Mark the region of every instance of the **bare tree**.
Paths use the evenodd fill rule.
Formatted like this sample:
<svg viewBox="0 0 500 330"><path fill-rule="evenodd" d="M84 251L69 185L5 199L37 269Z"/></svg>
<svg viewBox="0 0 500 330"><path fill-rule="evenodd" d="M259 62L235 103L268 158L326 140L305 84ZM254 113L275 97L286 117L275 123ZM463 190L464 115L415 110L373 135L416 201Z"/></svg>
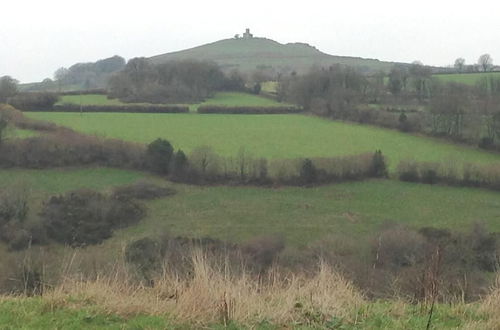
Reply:
<svg viewBox="0 0 500 330"><path fill-rule="evenodd" d="M454 63L454 67L457 71L458 73L462 73L464 69L465 65L465 59L463 58L457 58Z"/></svg>
<svg viewBox="0 0 500 330"><path fill-rule="evenodd" d="M478 64L482 69L484 72L488 71L492 68L493 64L493 60L489 54L484 54L480 56L478 60Z"/></svg>
<svg viewBox="0 0 500 330"><path fill-rule="evenodd" d="M7 98L11 97L17 94L18 89L17 87L18 81L9 76L5 76L0 78L0 103L5 103L7 100Z"/></svg>

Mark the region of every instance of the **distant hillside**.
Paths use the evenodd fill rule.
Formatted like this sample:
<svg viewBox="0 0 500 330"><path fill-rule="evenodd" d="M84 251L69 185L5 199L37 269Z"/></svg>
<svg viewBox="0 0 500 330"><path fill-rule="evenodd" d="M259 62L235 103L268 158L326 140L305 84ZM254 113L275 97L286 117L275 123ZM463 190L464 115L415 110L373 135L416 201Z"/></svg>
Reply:
<svg viewBox="0 0 500 330"><path fill-rule="evenodd" d="M359 67L364 72L383 70L387 72L394 63L390 62L384 62L374 59L366 59L357 57L337 56L326 54L307 44L299 43L282 44L266 38L234 38L227 39L181 51L163 54L149 58L154 63L161 63L172 60L192 59L216 61L226 72L236 68L242 72L252 72L258 69L273 69L277 72L288 73L294 71L299 73L307 71L313 66L327 67L335 63Z"/></svg>

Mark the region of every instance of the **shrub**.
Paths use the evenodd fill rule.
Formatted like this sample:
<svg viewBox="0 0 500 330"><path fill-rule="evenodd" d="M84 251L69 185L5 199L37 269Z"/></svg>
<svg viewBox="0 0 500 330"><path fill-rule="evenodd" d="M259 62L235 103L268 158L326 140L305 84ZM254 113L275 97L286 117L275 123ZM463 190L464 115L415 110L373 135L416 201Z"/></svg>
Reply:
<svg viewBox="0 0 500 330"><path fill-rule="evenodd" d="M165 187L158 186L150 183L144 182L139 182L137 183L128 185L115 188L112 195L115 198L120 200L139 199L149 200L172 195L176 193L174 189Z"/></svg>
<svg viewBox="0 0 500 330"><path fill-rule="evenodd" d="M140 220L144 214L144 210L140 205L128 200L122 200L109 198L97 192L89 190L78 190L63 195L51 197L45 204L40 214L44 228L46 229L48 237L60 243L66 244L73 247L97 244L110 237L111 237L113 229L127 226Z"/></svg>
<svg viewBox="0 0 500 330"><path fill-rule="evenodd" d="M147 237L133 242L127 245L125 249L125 257L126 261L134 266L142 277L148 281L151 281L152 277L152 272L156 270L160 264L161 256L160 246L158 242L150 238Z"/></svg>
<svg viewBox="0 0 500 330"><path fill-rule="evenodd" d="M285 246L283 238L278 236L261 236L263 237L258 237L246 242L247 243L242 244L242 251L254 266L261 272L267 269L276 259L279 253L283 250Z"/></svg>
<svg viewBox="0 0 500 330"><path fill-rule="evenodd" d="M315 182L317 177L317 172L316 168L313 163L310 159L304 159L301 166L300 171L299 177L301 182L306 185L311 184Z"/></svg>
<svg viewBox="0 0 500 330"><path fill-rule="evenodd" d="M387 167L386 165L385 158L382 153L381 150L377 150L374 154L372 159L372 163L371 176L376 177L387 177L388 175Z"/></svg>
<svg viewBox="0 0 500 330"><path fill-rule="evenodd" d="M147 105L137 104L115 105L85 105L81 106L77 104L65 104L59 105L57 104L52 107L52 111L63 112L101 112L124 113L185 113L189 112L189 108L185 106L171 105ZM35 109L29 109L26 111L38 111ZM42 109L37 110L39 111Z"/></svg>
<svg viewBox="0 0 500 330"><path fill-rule="evenodd" d="M147 146L146 154L148 166L155 172L162 174L168 174L170 167L170 163L172 159L174 150L172 146L168 141L164 139L159 138L151 143Z"/></svg>
<svg viewBox="0 0 500 330"><path fill-rule="evenodd" d="M401 181L414 182L419 182L420 178L419 175L417 165L414 161L401 161L398 165L397 170L398 176Z"/></svg>
<svg viewBox="0 0 500 330"><path fill-rule="evenodd" d="M28 110L37 111L45 111L51 109L54 105L59 99L58 95L54 93L44 92L39 92L35 93L29 92L31 93L20 93L13 97L9 99L9 103L16 108L21 110L30 111Z"/></svg>
<svg viewBox="0 0 500 330"><path fill-rule="evenodd" d="M219 113L226 114L277 114L298 113L302 111L301 109L294 106L282 107L262 107L240 106L236 107L222 106L199 106L197 112L203 114L215 114Z"/></svg>
<svg viewBox="0 0 500 330"><path fill-rule="evenodd" d="M483 137L482 139L481 137L479 144L477 145L481 148L486 149L490 149L494 148L494 139L490 137Z"/></svg>
<svg viewBox="0 0 500 330"><path fill-rule="evenodd" d="M175 155L172 164L172 175L174 179L176 179L180 180L185 179L185 178L188 168L189 165L187 157L183 151L182 150L178 150Z"/></svg>
<svg viewBox="0 0 500 330"><path fill-rule="evenodd" d="M425 240L423 236L416 232L406 228L397 226L397 227L388 228L381 233L373 246L373 250L375 255L375 262L379 265L387 265L395 267L405 267L415 265L421 261L425 254Z"/></svg>

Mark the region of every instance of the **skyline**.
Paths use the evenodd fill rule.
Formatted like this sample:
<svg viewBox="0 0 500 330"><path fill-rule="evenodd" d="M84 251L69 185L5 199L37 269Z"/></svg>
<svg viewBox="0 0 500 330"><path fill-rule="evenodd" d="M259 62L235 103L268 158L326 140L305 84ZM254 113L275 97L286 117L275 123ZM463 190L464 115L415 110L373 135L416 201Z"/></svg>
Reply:
<svg viewBox="0 0 500 330"><path fill-rule="evenodd" d="M41 81L45 78L52 78L55 70L60 67L68 67L79 62L91 62L118 54L127 59L135 57L147 57L194 47L232 37L249 28L256 37L265 37L282 43L297 42L307 43L328 54L378 59L382 61L407 62L418 60L427 65L438 66L452 65L456 58L463 57L468 65L475 63L481 54L489 53L495 64L500 63L500 44L498 34L500 23L496 17L500 4L493 1L482 2L480 8L469 2L462 6L450 1L435 3L426 0L420 1L418 6L387 0L376 3L357 1L349 3L317 1L309 1L307 7L291 3L268 3L261 0L237 4L227 0L208 3L195 1L171 4L148 0L138 3L130 1L109 1L105 3L90 0L78 8L71 8L61 0L43 2L27 1L4 4L4 12L12 13L3 19L3 27L0 31L1 46L9 51L0 52L0 76L9 75L23 82Z"/></svg>

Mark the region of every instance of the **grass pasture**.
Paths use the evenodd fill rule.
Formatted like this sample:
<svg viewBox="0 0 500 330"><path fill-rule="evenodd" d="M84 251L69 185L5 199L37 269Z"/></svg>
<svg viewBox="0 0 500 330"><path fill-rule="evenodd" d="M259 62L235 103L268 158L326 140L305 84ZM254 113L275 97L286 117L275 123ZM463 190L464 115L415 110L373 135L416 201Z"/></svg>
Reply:
<svg viewBox="0 0 500 330"><path fill-rule="evenodd" d="M190 110L195 111L201 105L235 106L269 107L273 107L288 106L289 104L280 103L271 99L246 93L234 92L219 92L212 98L200 103L190 105ZM88 94L84 95L63 95L57 104L61 105L68 104L97 105L126 105L128 104L116 99L108 99L106 95L92 94ZM149 104L147 103L133 103L136 104Z"/></svg>
<svg viewBox="0 0 500 330"><path fill-rule="evenodd" d="M457 188L406 183L389 180L373 180L362 182L347 183L310 188L291 187L276 189L249 187L204 187L165 183L161 178L137 172L104 168L28 170L16 169L0 170L0 188L22 183L30 188L34 210L49 196L81 188L88 188L100 191L109 191L111 187L146 180L162 185L170 184L179 192L173 196L147 202L148 215L142 222L135 226L120 231L107 243L118 247L125 241L166 231L176 235L195 237L209 236L236 242L267 234L281 234L291 246L303 246L329 235L360 238L369 237L386 222L396 222L417 228L428 226L466 230L476 221L483 221L492 231L500 231L500 203L497 192L471 188Z"/></svg>
<svg viewBox="0 0 500 330"><path fill-rule="evenodd" d="M104 190L111 186L129 184L147 176L143 173L124 170L105 168L74 168L72 169L46 169L42 170L14 169L0 169L0 189L8 186L21 184L29 187L32 192L43 195L50 194L57 194L72 190L84 188L99 190Z"/></svg>
<svg viewBox="0 0 500 330"><path fill-rule="evenodd" d="M465 84L473 86L479 81L483 78L487 77L491 77L500 78L500 72L482 72L478 73L472 73L450 74L437 74L433 76L444 82L452 82Z"/></svg>
<svg viewBox="0 0 500 330"><path fill-rule="evenodd" d="M416 228L430 226L460 230L468 230L472 224L478 221L484 222L492 231L500 231L500 203L497 192L468 188L457 188L406 183L389 180L373 180L364 182L347 183L311 188L289 188L273 189L246 187L199 187L180 185L175 186L179 193L172 197L149 202L148 207L150 212L147 218L137 226L126 229L117 235L115 242L131 238L158 234L162 229L173 234L191 237L214 237L234 242L245 241L256 236L272 234L282 235L288 243L294 246L303 246L331 235L335 237L351 237L357 240L370 237L386 223L397 223Z"/></svg>
<svg viewBox="0 0 500 330"><path fill-rule="evenodd" d="M199 146L209 145L218 153L225 156L235 156L242 147L254 157L266 157L271 159L315 157L326 157L357 154L381 149L388 159L393 169L401 159L413 158L420 161L438 161L447 160L459 162L478 162L482 163L500 161L500 156L473 148L453 144L427 137L420 137L376 127L330 121L314 117L302 115L231 115L213 114L209 115L177 114L86 113L82 115L75 113L38 113L25 113L29 118L51 121L63 126L67 126L84 133L144 143L148 143L159 137L166 138L176 147L188 152Z"/></svg>

